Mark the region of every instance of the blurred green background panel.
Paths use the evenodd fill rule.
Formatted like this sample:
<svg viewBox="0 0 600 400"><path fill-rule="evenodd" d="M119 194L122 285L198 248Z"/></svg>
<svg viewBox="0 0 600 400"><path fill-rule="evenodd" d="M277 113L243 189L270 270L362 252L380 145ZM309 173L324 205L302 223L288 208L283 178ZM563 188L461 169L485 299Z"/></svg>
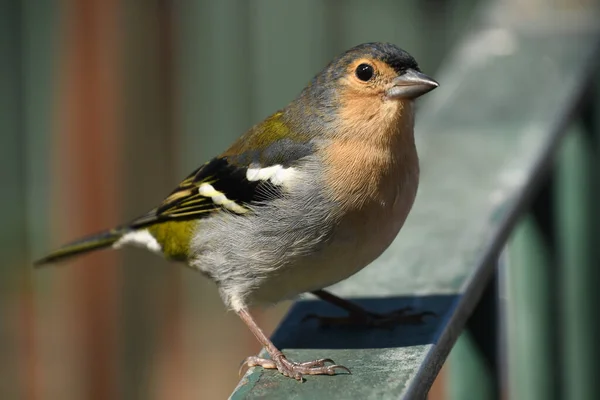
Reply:
<svg viewBox="0 0 600 400"><path fill-rule="evenodd" d="M24 371L24 356L21 352L20 327L23 316L22 294L24 279L23 266L26 260L25 210L25 167L24 163L25 143L23 132L22 61L22 31L20 13L20 5L13 2L1 2L0 7L0 169L3 189L0 201L0 208L5 211L3 224L5 228L0 233L0 241L3 252L0 267L0 354L0 395L4 398L19 398L23 393L19 384L22 378L19 372Z"/></svg>
<svg viewBox="0 0 600 400"><path fill-rule="evenodd" d="M253 122L257 122L289 103L324 65L330 60L336 49L332 48L330 33L336 27L328 25L326 2L315 0L296 2L262 0L251 3L248 16L251 39L249 45L252 52L252 58L248 64L251 71L252 104L251 108Z"/></svg>
<svg viewBox="0 0 600 400"><path fill-rule="evenodd" d="M51 175L50 151L53 145L52 136L56 127L55 120L57 94L60 88L56 73L60 65L59 52L60 24L62 8L58 2L51 0L24 0L19 2L21 6L22 36L22 53L23 101L24 106L22 135L26 145L25 155L27 194L26 202L27 210L27 231L31 253L39 255L51 243L48 239L49 219L49 202L50 186L53 181Z"/></svg>
<svg viewBox="0 0 600 400"><path fill-rule="evenodd" d="M253 84L251 42L248 17L249 8L252 3L229 0L217 1L200 0L176 2L174 16L175 64L175 88L177 95L175 102L175 115L179 132L180 173L186 174L222 151L253 122L250 113L250 105L254 100L252 90Z"/></svg>
<svg viewBox="0 0 600 400"><path fill-rule="evenodd" d="M7 213L4 223L11 228L0 231L0 239L8 254L4 254L3 264L8 264L0 269L0 273L7 274L7 278L21 269L17 266L24 261L25 239L25 216L26 212L24 203L26 194L25 186L25 170L24 159L26 143L23 130L23 84L22 71L23 67L22 46L23 39L22 34L20 5L4 1L0 5L0 68L0 135L0 169L2 173L3 195L0 204L3 210L12 210ZM17 289L14 284L9 284L3 278L1 294Z"/></svg>
<svg viewBox="0 0 600 400"><path fill-rule="evenodd" d="M30 267L31 249L38 250L46 242L48 185L49 180L48 159L51 130L52 97L54 92L53 72L56 28L57 3L45 0L37 1L0 1L0 172L3 187L0 205L3 210L3 227L0 233L0 240L3 255L0 271L0 397L10 399L15 398L30 398L39 393L36 380L35 363L39 362L35 334L35 315L41 311L34 302L47 288L47 281L36 277Z"/></svg>
<svg viewBox="0 0 600 400"><path fill-rule="evenodd" d="M122 129L124 133L122 155L121 221L129 220L152 208L175 186L178 174L174 171L176 162L173 106L172 13L168 5L160 1L121 0L123 36L121 44L122 64ZM119 364L120 394L123 399L143 398L149 399L164 391L165 383L171 378L163 364L168 364L173 372L180 371L180 333L181 307L180 284L181 268L170 264L153 254L135 249L125 249L123 253L122 311L119 326L121 333L121 358ZM181 397L180 392L173 392L174 397Z"/></svg>

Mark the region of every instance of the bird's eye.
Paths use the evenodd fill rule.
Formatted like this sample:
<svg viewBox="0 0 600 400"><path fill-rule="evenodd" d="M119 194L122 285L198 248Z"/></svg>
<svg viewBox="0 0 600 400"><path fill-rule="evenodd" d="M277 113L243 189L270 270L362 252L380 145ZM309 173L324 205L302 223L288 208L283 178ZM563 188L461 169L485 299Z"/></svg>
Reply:
<svg viewBox="0 0 600 400"><path fill-rule="evenodd" d="M374 71L373 66L364 63L359 65L356 69L356 76L362 81L366 82L370 80L373 76L374 75Z"/></svg>

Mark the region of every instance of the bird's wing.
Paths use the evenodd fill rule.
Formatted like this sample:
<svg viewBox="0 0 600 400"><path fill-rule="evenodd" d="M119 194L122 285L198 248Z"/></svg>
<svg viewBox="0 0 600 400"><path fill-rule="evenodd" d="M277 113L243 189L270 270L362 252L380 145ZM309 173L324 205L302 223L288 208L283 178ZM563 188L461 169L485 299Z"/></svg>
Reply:
<svg viewBox="0 0 600 400"><path fill-rule="evenodd" d="M214 159L200 167L183 180L160 205L145 215L131 222L131 228L141 228L165 221L199 219L207 216L214 212L226 210L238 214L245 214L248 210L248 205L266 200L268 196L274 198L281 195L281 190L268 181L251 181L247 179L247 167L240 166L230 163L228 159L220 157Z"/></svg>
<svg viewBox="0 0 600 400"><path fill-rule="evenodd" d="M302 159L314 152L309 139L292 130L281 120L282 113L277 113L251 129L237 141L226 152L200 167L184 179L159 206L128 224L89 236L61 247L38 261L36 265L42 265L63 260L75 255L115 245L128 234L139 229L167 226L170 221L198 220L218 212L228 212L240 215L253 212L256 208L268 203L274 199L285 196L290 187L289 180L294 179L295 169L302 163ZM170 248L160 243L170 258L184 260L187 256L186 243L177 243L180 237L172 235L176 230L168 230L167 235L171 235Z"/></svg>
<svg viewBox="0 0 600 400"><path fill-rule="evenodd" d="M284 195L284 183L285 171L293 167L302 158L312 153L313 149L305 139L297 135L290 135L288 127L280 121L281 113L276 113L249 131L231 146L226 152L197 169L181 182L178 186L159 206L131 223L131 228L141 228L171 220L182 220L199 219L218 211L227 211L237 214L243 214L249 211L249 206L257 206Z"/></svg>

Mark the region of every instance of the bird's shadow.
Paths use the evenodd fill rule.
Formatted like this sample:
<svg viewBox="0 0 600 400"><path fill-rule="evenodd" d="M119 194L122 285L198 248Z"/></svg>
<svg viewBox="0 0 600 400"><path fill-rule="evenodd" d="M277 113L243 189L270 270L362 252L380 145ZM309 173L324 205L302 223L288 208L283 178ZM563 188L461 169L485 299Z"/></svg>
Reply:
<svg viewBox="0 0 600 400"><path fill-rule="evenodd" d="M391 328L382 328L335 326L327 327L321 326L317 320L313 319L303 320L308 314L316 314L324 316L345 316L345 311L335 306L320 300L299 300L292 308L273 336L273 343L281 349L352 349L375 348L391 348L430 344L435 343L452 310L455 306L459 296L455 295L430 295L426 296L403 296L380 298L356 298L350 299L368 310L382 313L394 311L406 307L414 308L411 312L417 313L425 311L433 312L436 316L425 316L422 324L410 325L396 325Z"/></svg>

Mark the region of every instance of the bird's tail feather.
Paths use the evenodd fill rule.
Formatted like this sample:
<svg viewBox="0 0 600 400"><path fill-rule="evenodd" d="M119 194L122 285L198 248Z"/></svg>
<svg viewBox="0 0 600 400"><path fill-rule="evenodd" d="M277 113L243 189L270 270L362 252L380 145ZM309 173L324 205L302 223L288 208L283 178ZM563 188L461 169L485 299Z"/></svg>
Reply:
<svg viewBox="0 0 600 400"><path fill-rule="evenodd" d="M130 232L130 228L116 228L82 238L83 239L78 240L60 247L43 258L34 262L34 266L38 267L57 262L78 255L92 251L102 249L111 246L121 238L125 233Z"/></svg>

